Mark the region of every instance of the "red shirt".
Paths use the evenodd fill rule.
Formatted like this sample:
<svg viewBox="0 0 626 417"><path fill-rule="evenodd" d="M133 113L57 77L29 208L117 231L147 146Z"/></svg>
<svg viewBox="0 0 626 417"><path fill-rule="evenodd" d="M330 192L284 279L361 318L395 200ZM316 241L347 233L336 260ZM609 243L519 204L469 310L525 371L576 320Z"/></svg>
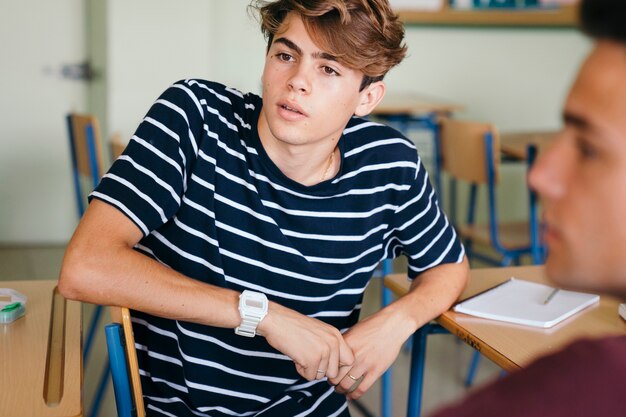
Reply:
<svg viewBox="0 0 626 417"><path fill-rule="evenodd" d="M626 416L626 336L621 336L594 340L583 340L575 342L560 352L539 359L527 367L494 382L468 396L458 403L440 410L430 417L515 417L519 416L578 417Z"/></svg>

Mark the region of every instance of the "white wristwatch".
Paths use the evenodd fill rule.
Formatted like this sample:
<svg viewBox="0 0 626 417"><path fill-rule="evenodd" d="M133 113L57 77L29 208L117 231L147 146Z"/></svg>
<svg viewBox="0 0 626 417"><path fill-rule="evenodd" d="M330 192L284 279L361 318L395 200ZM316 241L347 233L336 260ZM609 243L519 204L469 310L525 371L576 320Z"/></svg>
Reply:
<svg viewBox="0 0 626 417"><path fill-rule="evenodd" d="M265 294L248 290L244 290L239 297L239 310L241 318L241 324L235 329L235 333L242 336L253 337L257 334L256 330L258 325L267 314L268 310L268 300Z"/></svg>

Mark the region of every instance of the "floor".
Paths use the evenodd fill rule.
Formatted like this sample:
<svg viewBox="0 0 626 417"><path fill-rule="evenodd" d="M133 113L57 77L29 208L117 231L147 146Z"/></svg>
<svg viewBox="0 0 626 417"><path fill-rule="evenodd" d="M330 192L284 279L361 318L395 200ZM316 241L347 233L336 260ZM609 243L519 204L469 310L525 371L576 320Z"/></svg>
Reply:
<svg viewBox="0 0 626 417"><path fill-rule="evenodd" d="M463 381L472 352L471 348L449 335L433 335L428 338L423 410L425 414L441 405L460 397L466 392ZM63 246L0 247L0 281L28 279L57 279L64 250ZM89 416L96 388L105 364L106 350L104 343L104 331L98 331L93 350L85 368L84 375L85 416ZM406 416L407 393L408 387L409 351L404 348L393 367L393 417ZM368 410L364 414L354 405L349 406L353 417L380 416L380 387L378 383L358 402ZM363 310L364 316L380 308L380 279L374 279L366 292ZM497 377L500 369L486 359L481 362L474 386L479 386L487 381ZM116 415L113 392L110 385L106 391L98 416L107 417ZM92 312L92 306L85 306L84 311L85 329ZM109 319L103 318L102 325Z"/></svg>

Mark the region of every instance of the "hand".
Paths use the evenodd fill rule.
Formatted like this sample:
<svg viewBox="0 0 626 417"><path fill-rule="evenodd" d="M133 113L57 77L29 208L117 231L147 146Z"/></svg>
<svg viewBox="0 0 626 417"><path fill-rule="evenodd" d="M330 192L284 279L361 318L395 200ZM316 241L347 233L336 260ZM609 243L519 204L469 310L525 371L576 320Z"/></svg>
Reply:
<svg viewBox="0 0 626 417"><path fill-rule="evenodd" d="M294 361L297 371L301 376L310 381L327 377L336 378L339 373L339 364L352 364L354 360L353 354L338 329L319 320L304 315L275 303L270 303L268 315L259 323L259 331L273 347L289 357Z"/></svg>
<svg viewBox="0 0 626 417"><path fill-rule="evenodd" d="M342 366L336 378L329 378L329 383L336 386L336 391L345 395L352 400L360 398L373 384L393 363L397 357L404 342L411 333L409 326L398 325L397 317L392 317L386 310L382 310L377 313L359 322L344 334L344 339L353 352L355 359L352 366Z"/></svg>

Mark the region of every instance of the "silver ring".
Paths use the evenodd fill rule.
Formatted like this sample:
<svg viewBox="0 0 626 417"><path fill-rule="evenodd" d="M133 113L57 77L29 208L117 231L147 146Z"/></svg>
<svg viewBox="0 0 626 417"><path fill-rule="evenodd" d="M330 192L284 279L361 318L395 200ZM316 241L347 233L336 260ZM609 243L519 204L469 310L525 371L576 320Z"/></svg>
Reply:
<svg viewBox="0 0 626 417"><path fill-rule="evenodd" d="M317 373L321 374L325 374L325 372L327 371L318 369L317 372Z"/></svg>

